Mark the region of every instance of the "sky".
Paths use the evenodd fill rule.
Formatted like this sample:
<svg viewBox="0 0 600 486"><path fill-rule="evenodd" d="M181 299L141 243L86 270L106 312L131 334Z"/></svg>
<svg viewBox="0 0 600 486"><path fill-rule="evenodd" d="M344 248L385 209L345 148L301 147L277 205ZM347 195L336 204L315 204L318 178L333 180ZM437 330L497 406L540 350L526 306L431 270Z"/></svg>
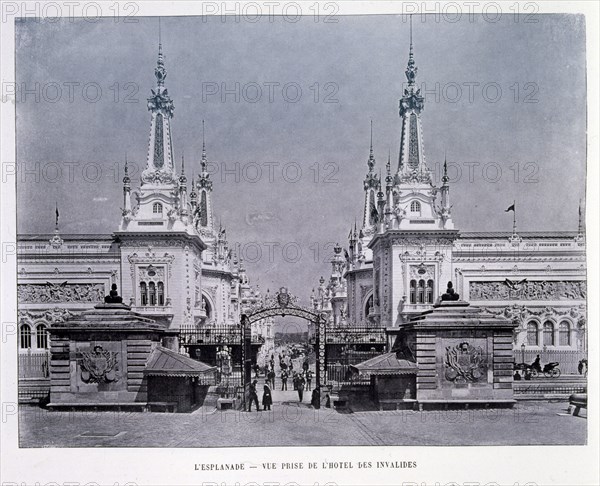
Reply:
<svg viewBox="0 0 600 486"><path fill-rule="evenodd" d="M208 156L211 162L215 219L226 227L231 245L238 245L253 283L272 290L284 286L305 301L321 275L328 279L333 244L347 245L348 230L361 215L371 119L377 170L384 168L389 152L397 168L400 122L397 103L402 94L409 47L409 23L402 15L337 17L338 23L325 23L306 16L294 24L277 18L254 21L196 17L161 17L161 35L167 74L166 85L176 107L172 126L175 161L185 154L187 179L199 171L203 118ZM585 28L583 15L539 15L535 24L507 15L493 23L476 16L455 22L418 15L413 20L414 54L426 106L422 114L425 158L438 180L445 153L449 162L454 223L460 231L511 231L513 214L503 211L516 200L518 229L525 231L577 230L579 203L585 198L586 152ZM54 205L58 202L62 233L111 233L118 228L122 203L122 172L125 156L130 161L134 189L145 164L150 127L146 101L153 87L159 31L157 18L144 17L133 23L73 20L40 23L30 19L16 26L17 108L17 221L19 233L48 233L54 230Z"/></svg>

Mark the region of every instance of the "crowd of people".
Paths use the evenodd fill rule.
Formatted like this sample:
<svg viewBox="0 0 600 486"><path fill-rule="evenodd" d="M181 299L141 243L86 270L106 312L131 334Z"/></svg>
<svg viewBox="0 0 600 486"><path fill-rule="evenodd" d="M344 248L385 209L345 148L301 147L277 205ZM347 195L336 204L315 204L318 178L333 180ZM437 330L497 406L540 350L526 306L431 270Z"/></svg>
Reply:
<svg viewBox="0 0 600 486"><path fill-rule="evenodd" d="M301 370L295 371L293 361L289 356L279 354L279 364L281 383L281 391L288 391L288 380L292 381L293 390L297 392L299 402L303 402L305 391L311 391L311 405L316 409L320 408L321 399L318 385L313 389L312 382L314 374L310 367L307 358L303 361ZM273 403L272 392L275 388L276 371L275 370L275 356L271 354L271 358L264 368L265 383L263 388L262 405L264 410L270 410ZM255 378L249 386L248 411L251 411L253 402L257 411L260 411L257 387L261 369L256 363L253 368L255 373Z"/></svg>

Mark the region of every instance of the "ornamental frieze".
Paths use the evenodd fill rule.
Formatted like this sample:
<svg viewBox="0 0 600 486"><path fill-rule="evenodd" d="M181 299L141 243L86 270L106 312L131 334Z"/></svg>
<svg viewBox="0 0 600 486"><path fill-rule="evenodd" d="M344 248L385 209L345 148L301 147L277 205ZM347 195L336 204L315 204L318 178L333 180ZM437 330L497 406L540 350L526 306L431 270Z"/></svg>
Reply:
<svg viewBox="0 0 600 486"><path fill-rule="evenodd" d="M44 284L19 284L17 288L18 303L54 303L77 302L103 302L106 293L104 284L99 283L91 284L69 284L65 282L58 284L47 282Z"/></svg>
<svg viewBox="0 0 600 486"><path fill-rule="evenodd" d="M184 247L187 243L181 239L177 239L149 239L145 240L137 239L126 239L120 242L120 246L123 247L158 248L163 247Z"/></svg>
<svg viewBox="0 0 600 486"><path fill-rule="evenodd" d="M18 319L20 323L23 320L34 321L42 319L51 324L64 322L69 319L79 315L79 313L75 313L63 308L55 307L56 308L36 312L27 310L25 311L20 310L18 313Z"/></svg>
<svg viewBox="0 0 600 486"><path fill-rule="evenodd" d="M449 238L395 238L391 241L393 245L412 246L422 247L431 246L440 246L451 245L453 244L453 240Z"/></svg>
<svg viewBox="0 0 600 486"><path fill-rule="evenodd" d="M587 296L586 281L528 281L512 282L507 280L503 282L491 282L473 281L469 283L469 295L471 300L585 300Z"/></svg>

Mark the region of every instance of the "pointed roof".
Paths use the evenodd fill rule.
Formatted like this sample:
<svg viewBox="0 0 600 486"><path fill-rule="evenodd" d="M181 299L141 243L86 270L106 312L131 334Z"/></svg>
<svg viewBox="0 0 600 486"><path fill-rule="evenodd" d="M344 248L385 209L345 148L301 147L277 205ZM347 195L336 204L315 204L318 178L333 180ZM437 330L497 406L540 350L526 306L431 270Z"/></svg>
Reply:
<svg viewBox="0 0 600 486"><path fill-rule="evenodd" d="M216 371L216 367L211 366L178 353L158 345L151 354L143 374L150 376L192 377L195 377L211 373Z"/></svg>
<svg viewBox="0 0 600 486"><path fill-rule="evenodd" d="M375 357L355 365L351 365L352 369L360 374L368 376L373 375L393 375L416 374L418 370L418 367L416 363L403 359L398 359L395 352L390 352Z"/></svg>

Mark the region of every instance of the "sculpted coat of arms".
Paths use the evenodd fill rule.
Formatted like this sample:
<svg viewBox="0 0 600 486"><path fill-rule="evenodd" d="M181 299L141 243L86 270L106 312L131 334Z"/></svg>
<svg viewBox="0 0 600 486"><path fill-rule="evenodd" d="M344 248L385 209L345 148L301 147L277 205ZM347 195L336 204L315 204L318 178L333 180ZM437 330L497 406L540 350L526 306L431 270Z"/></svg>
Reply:
<svg viewBox="0 0 600 486"><path fill-rule="evenodd" d="M459 384L471 383L479 381L486 374L486 361L485 356L481 347L475 347L467 342L463 342L457 345L446 347L445 370L445 378L449 381Z"/></svg>
<svg viewBox="0 0 600 486"><path fill-rule="evenodd" d="M118 381L119 378L117 366L117 353L106 350L100 345L95 345L92 352L82 352L81 375L82 380L86 383L106 383Z"/></svg>
<svg viewBox="0 0 600 486"><path fill-rule="evenodd" d="M288 306L290 302L290 296L288 293L287 288L283 287L281 287L278 294L277 295L277 302L280 307L284 308Z"/></svg>

